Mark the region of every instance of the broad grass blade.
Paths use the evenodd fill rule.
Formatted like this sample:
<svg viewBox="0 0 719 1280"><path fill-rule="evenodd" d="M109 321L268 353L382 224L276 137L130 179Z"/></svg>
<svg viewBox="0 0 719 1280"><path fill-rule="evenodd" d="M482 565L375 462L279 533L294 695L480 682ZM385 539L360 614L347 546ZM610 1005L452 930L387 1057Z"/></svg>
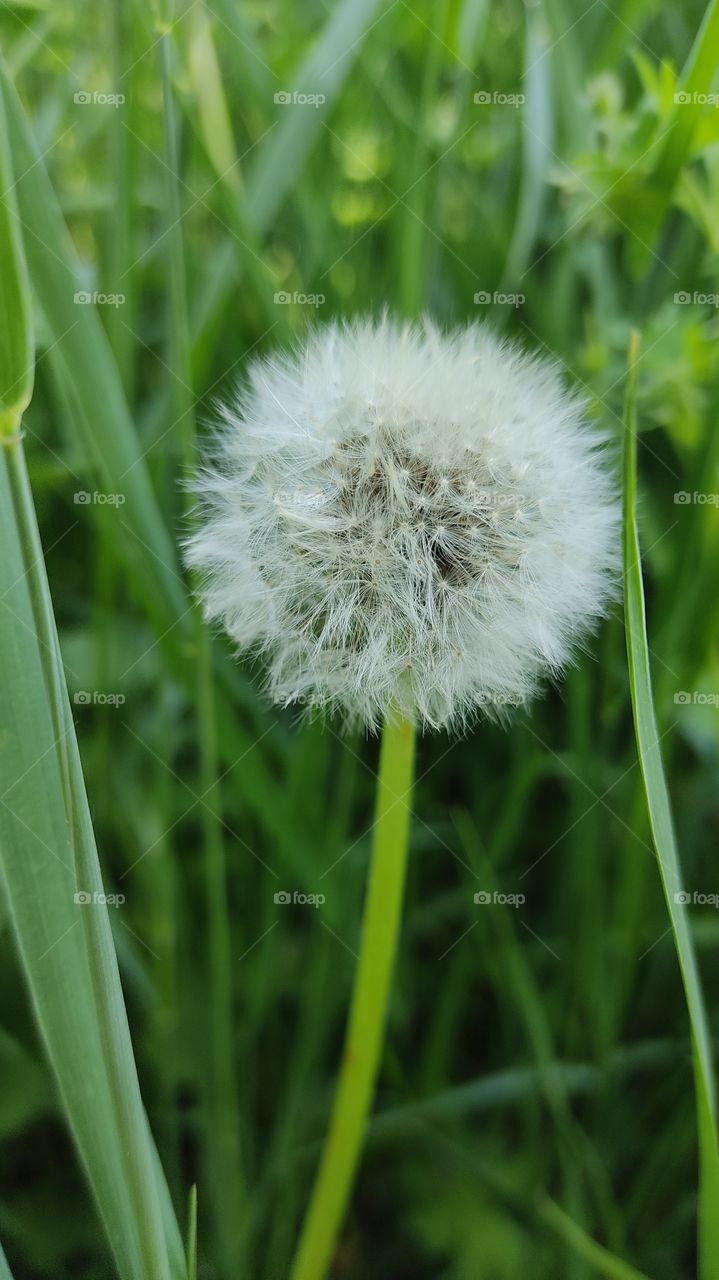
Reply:
<svg viewBox="0 0 719 1280"><path fill-rule="evenodd" d="M169 1200L143 1109L106 904L33 505L25 467L19 417L31 394L33 356L22 240L16 228L0 218L0 239L4 253L0 287L0 332L13 334L4 346L1 391L16 385L22 388L20 400L4 399L17 417L0 435L0 650L3 656L3 678L0 684L0 878L34 1012L73 1134L112 1248L121 1280L185 1280L180 1230L168 1213ZM4 216L14 217L12 163L0 113L0 165Z"/></svg>
<svg viewBox="0 0 719 1280"><path fill-rule="evenodd" d="M163 1220L168 1200L155 1161L141 1100L103 889L49 599L20 448L4 448L0 476L0 529L3 551L0 560L0 634L4 671L0 697L0 870L23 969L41 1033L75 1139L123 1280L138 1280L150 1274L162 1280L183 1276L181 1241L175 1225L169 1245L175 1264L171 1269Z"/></svg>

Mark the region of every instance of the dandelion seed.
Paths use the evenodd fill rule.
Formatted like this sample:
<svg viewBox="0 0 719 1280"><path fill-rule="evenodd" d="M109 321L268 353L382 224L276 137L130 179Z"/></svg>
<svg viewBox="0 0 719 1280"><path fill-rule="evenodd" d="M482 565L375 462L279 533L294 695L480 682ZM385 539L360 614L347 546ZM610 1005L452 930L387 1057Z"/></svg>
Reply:
<svg viewBox="0 0 719 1280"><path fill-rule="evenodd" d="M188 561L201 572L206 614L221 622L240 649L262 655L272 699L340 710L347 720L375 729L393 706L424 727L461 727L476 713L496 715L531 698L543 676L559 674L601 616L611 596L618 512L597 434L586 423L582 399L566 389L554 364L522 352L478 324L445 336L429 320L412 327L384 317L315 329L299 351L256 361L250 368L247 389L225 410L216 455L196 483L205 514L187 549Z"/></svg>

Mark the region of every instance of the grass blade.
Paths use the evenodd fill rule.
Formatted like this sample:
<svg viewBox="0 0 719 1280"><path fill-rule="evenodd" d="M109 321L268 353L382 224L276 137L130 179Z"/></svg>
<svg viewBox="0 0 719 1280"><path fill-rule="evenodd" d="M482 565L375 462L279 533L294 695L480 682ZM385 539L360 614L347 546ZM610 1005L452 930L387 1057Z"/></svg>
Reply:
<svg viewBox="0 0 719 1280"><path fill-rule="evenodd" d="M545 205L547 167L551 163L554 127L550 72L548 31L542 10L528 7L525 14L526 30L525 74L526 102L523 108L526 120L523 138L523 161L519 199L512 237L507 253L502 288L516 290L527 268L532 250L540 232Z"/></svg>
<svg viewBox="0 0 719 1280"><path fill-rule="evenodd" d="M228 901L227 878L218 755L217 704L210 636L198 609L193 618L196 630L196 696L200 794L208 800L202 811L202 844L206 883L208 932L208 1092L209 1132L213 1134L212 1150L208 1155L209 1173L214 1182L212 1199L223 1265L228 1274L242 1271L241 1242L238 1226L245 1200L239 1097L234 1053L235 1046L232 937ZM195 465L196 426L193 401L189 322L183 252L180 161L171 71L171 36L166 32L160 42L165 131L165 162L168 229L168 266L171 348L167 358L179 391L177 406L178 421L182 422L185 466L190 472Z"/></svg>
<svg viewBox="0 0 719 1280"><path fill-rule="evenodd" d="M652 693L640 552L636 520L637 448L636 423L636 361L639 336L633 335L630 351L625 413L623 554L624 560L625 628L635 732L651 830L679 962L691 1026L698 1120L700 1159L699 1249L700 1275L706 1280L719 1274L719 1153L717 1149L716 1114L713 1068L710 1041L702 990L686 911L682 903L683 883L661 753Z"/></svg>
<svg viewBox="0 0 719 1280"><path fill-rule="evenodd" d="M331 105L372 22L378 6L378 0L341 0L330 16L318 40L295 74L294 85L298 92L324 94L325 102L315 110L309 111L289 106L265 147L248 185L248 214L250 222L258 229L266 228L275 217L288 193L292 188L319 133L324 114Z"/></svg>
<svg viewBox="0 0 719 1280"><path fill-rule="evenodd" d="M54 343L53 354L67 371L83 454L107 492L123 495L122 515L117 522L117 543L131 567L130 579L141 589L144 600L161 629L175 624L187 607L177 568L175 551L152 488L140 443L128 409L109 344L93 306L75 303L82 288L59 205L30 133L19 98L5 69L0 67L14 169L18 176L15 188L20 219L25 230L25 246L31 283Z"/></svg>
<svg viewBox="0 0 719 1280"><path fill-rule="evenodd" d="M4 258L0 289L0 330L7 335L1 369L3 401L14 412L0 438L0 644L4 658L0 697L0 870L9 914L38 1023L74 1136L123 1280L181 1278L184 1272L179 1231L168 1231L167 1198L142 1105L107 910L36 521L25 466L19 415L31 396L34 346L27 314L25 267L15 211L10 152L0 113L0 174L4 195L0 225ZM8 392L19 386L20 399ZM169 1248L176 1261L171 1269Z"/></svg>
<svg viewBox="0 0 719 1280"><path fill-rule="evenodd" d="M556 1203L548 1199L540 1207L540 1215L578 1254L592 1265L594 1275L612 1280L647 1280L647 1276L591 1239Z"/></svg>
<svg viewBox="0 0 719 1280"><path fill-rule="evenodd" d="M28 517L28 495L21 456L4 447L0 477L0 499L3 555L0 561L1 635L4 660L0 749L0 862L11 921L42 1037L58 1083L65 1110L114 1253L120 1277L138 1280L145 1274L143 1259L156 1250L143 1251L138 1204L130 1199L127 1159L146 1159L147 1134L129 1047L111 1062L111 1040L117 1052L128 1031L105 906L76 901L76 893L103 893L94 846L89 843L89 817L80 779L74 732L66 698L61 701L59 659L53 638L38 621L47 604L47 589L39 580L43 570L28 528L18 529L13 515L20 505ZM120 1090L132 1090L133 1128L128 1131L117 1112ZM145 1212L152 1214L156 1196L150 1177L144 1178ZM38 778L42 775L43 803L37 804ZM165 1263L157 1276L170 1275Z"/></svg>
<svg viewBox="0 0 719 1280"><path fill-rule="evenodd" d="M187 1247L186 1253L187 1257L187 1280L196 1280L197 1272L197 1188L194 1184L190 1191L188 1206L188 1224Z"/></svg>

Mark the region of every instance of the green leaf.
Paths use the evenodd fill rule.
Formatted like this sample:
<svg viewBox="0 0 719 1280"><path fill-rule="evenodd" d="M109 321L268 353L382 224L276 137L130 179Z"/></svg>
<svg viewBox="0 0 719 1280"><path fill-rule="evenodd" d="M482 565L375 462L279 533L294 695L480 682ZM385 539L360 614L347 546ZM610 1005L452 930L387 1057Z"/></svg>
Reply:
<svg viewBox="0 0 719 1280"><path fill-rule="evenodd" d="M184 1276L181 1239L176 1225L167 1223L167 1194L154 1154L140 1095L107 909L42 558L20 443L4 448L0 473L0 526L3 552L0 561L0 637L4 674L0 694L0 868L21 961L39 1026L73 1134L123 1280L166 1279Z"/></svg>
<svg viewBox="0 0 719 1280"><path fill-rule="evenodd" d="M684 887L663 766L652 692L640 551L636 519L637 449L636 420L636 359L639 339L635 333L631 342L625 411L623 556L624 562L625 628L635 732L651 830L684 987L691 1028L700 1150L699 1239L700 1276L708 1280L719 1275L719 1154L717 1143L715 1089L710 1040L700 979L683 899Z"/></svg>
<svg viewBox="0 0 719 1280"><path fill-rule="evenodd" d="M34 379L34 346L31 328L26 269L19 230L11 162L3 104L0 99L0 259L3 276L0 292L0 440L17 432L23 413L31 399Z"/></svg>

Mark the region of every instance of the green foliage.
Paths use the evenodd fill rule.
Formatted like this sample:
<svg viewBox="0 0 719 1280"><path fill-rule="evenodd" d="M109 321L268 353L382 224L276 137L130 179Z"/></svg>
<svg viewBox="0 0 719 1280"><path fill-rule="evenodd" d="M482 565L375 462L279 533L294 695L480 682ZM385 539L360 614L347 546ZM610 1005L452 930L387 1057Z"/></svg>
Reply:
<svg viewBox="0 0 719 1280"><path fill-rule="evenodd" d="M636 524L637 455L636 418L636 370L639 348L638 334L633 334L630 346L630 365L625 408L623 557L625 601L625 624L631 693L638 752L646 796L650 825L685 990L692 1036L700 1146L700 1275L710 1277L719 1269L719 1230L716 1209L719 1192L719 1161L713 1060L706 1014L690 929L686 918L682 871L676 843L653 701L638 534Z"/></svg>
<svg viewBox="0 0 719 1280"><path fill-rule="evenodd" d="M0 834L9 903L0 937L0 1233L15 1280L101 1280L110 1275L277 1278L288 1274L326 1125L359 940L378 744L267 707L251 664L236 664L220 636L203 648L177 543L186 529L192 421L203 435L217 397L230 395L251 351L271 351L312 322L384 307L429 310L447 324L478 318L555 355L602 425L620 482L626 350L632 328L643 333L636 367L637 532L643 552L645 634L637 566L628 582L654 675L647 737L659 739L665 782L637 754L620 608L561 689L551 689L508 733L481 723L466 739L419 742L408 897L376 1111L332 1280L591 1280L596 1274L687 1280L698 1273L697 1223L716 1221L710 1048L717 1035L719 895L715 858L719 623L718 113L709 101L675 102L676 93L716 94L716 4L179 2L157 27L151 6L10 3L1 7L0 247L6 318L0 336L0 378L15 366L25 408L31 316L38 344L34 397L24 416L25 450L57 625L64 681L25 490L2 452ZM667 917L653 845L665 860L669 803L689 899ZM93 824L106 892L125 897L103 916L72 902L76 857L94 878ZM217 1090L236 1085L243 1195L227 1170L233 1126L222 1125ZM688 1018L681 969L702 973L706 1018L690 990ZM152 1142L148 1141L124 1021L125 1003ZM323 894L318 908L275 900L275 894ZM9 267L21 234L29 280ZM78 801L81 830L68 831L67 798ZM632 653L635 701L647 650ZM698 1129L692 1042L701 1068ZM240 1261L228 1268L227 1223ZM702 1235L706 1276L716 1243ZM514 895L484 906L475 893Z"/></svg>

